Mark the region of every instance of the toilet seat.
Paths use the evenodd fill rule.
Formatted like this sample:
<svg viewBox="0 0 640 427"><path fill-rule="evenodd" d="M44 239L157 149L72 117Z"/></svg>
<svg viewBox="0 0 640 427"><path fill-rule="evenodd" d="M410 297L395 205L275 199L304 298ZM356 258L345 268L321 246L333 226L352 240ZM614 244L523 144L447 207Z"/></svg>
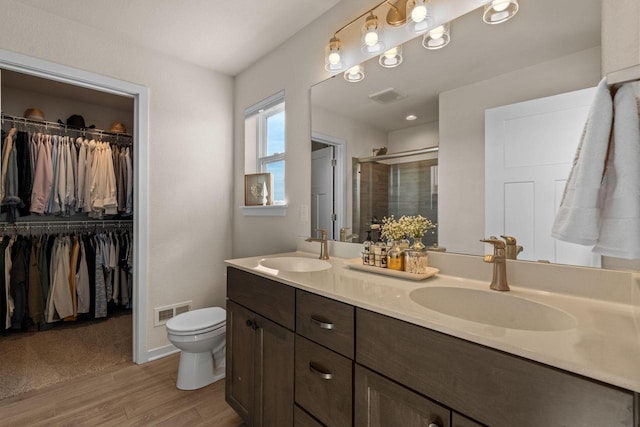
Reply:
<svg viewBox="0 0 640 427"><path fill-rule="evenodd" d="M208 307L183 313L167 321L166 326L168 333L179 336L182 335L191 335L202 334L213 331L217 329L224 329L226 325L226 311L219 307Z"/></svg>

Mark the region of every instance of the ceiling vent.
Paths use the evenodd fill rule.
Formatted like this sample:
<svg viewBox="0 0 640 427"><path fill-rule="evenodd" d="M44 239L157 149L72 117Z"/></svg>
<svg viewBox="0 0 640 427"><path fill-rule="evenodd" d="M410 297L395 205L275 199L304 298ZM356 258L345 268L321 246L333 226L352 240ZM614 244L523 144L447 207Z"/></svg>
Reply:
<svg viewBox="0 0 640 427"><path fill-rule="evenodd" d="M370 94L369 97L371 99L382 104L386 104L398 101L407 97L407 95L400 92L393 88L388 88L373 94Z"/></svg>

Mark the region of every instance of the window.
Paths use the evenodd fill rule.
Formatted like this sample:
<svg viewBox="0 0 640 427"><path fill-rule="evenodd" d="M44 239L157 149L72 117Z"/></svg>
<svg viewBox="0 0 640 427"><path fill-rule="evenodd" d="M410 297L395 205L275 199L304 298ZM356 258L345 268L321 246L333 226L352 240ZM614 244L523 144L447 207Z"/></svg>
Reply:
<svg viewBox="0 0 640 427"><path fill-rule="evenodd" d="M285 111L284 92L281 92L251 107L245 111L245 173L271 173L273 181L272 198L274 204L285 204L285 153L286 149L285 138Z"/></svg>

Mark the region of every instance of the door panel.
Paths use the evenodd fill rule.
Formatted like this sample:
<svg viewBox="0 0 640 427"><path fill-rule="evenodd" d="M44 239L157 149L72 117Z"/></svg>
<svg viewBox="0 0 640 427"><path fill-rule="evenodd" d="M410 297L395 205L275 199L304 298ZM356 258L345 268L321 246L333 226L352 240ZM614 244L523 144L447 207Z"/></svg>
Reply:
<svg viewBox="0 0 640 427"><path fill-rule="evenodd" d="M595 92L595 88L582 90L486 110L485 117L485 236L510 235L515 237L525 250L517 257L524 260L538 260L600 267L600 257L593 254L590 247L560 242L551 237L551 230L555 216L574 157Z"/></svg>

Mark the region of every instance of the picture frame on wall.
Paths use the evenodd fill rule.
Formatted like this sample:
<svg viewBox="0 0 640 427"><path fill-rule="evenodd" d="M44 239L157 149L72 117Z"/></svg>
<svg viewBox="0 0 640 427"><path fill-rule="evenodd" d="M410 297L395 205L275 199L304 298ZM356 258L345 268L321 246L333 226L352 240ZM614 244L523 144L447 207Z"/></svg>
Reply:
<svg viewBox="0 0 640 427"><path fill-rule="evenodd" d="M272 205L272 173L258 173L256 174L245 174L245 206L255 206Z"/></svg>

